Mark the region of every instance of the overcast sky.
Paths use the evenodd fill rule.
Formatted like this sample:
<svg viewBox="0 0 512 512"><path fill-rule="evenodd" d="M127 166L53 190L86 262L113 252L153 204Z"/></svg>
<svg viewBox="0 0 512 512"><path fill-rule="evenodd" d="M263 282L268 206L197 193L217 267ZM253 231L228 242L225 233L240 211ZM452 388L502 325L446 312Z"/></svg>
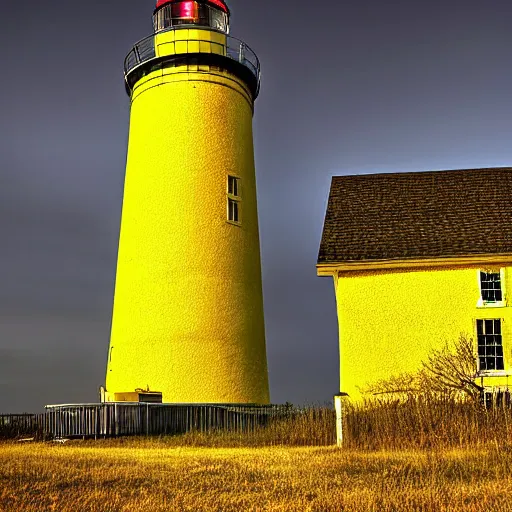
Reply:
<svg viewBox="0 0 512 512"><path fill-rule="evenodd" d="M231 0L231 34L246 41L257 53L262 63L262 89L256 104L254 124L267 346L272 402L327 402L338 390L338 345L336 312L332 280L316 277L315 267L331 176L375 172L394 172L512 165L512 65L511 0L412 1L346 0L328 2L295 0ZM134 42L150 34L154 0L90 0L83 2L26 0L22 2L3 0L0 7L1 78L0 83L0 372L0 412L40 411L45 404L97 401L97 388L104 383L109 336L129 119L129 101L124 89L121 64Z"/></svg>

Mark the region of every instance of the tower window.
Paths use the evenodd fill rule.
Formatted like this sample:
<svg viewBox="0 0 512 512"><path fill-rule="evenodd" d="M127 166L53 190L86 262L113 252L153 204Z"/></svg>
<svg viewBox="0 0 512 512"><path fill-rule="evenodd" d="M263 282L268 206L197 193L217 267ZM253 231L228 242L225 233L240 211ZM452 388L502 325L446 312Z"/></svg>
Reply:
<svg viewBox="0 0 512 512"><path fill-rule="evenodd" d="M228 220L234 222L239 223L240 221L239 210L239 202L234 200L230 198L228 198Z"/></svg>
<svg viewBox="0 0 512 512"><path fill-rule="evenodd" d="M228 194L229 194L235 197L239 197L239 183L240 179L233 176L228 176Z"/></svg>
<svg viewBox="0 0 512 512"><path fill-rule="evenodd" d="M241 222L240 209L241 204L240 199L240 178L230 175L228 175L227 186L227 197L228 221L234 222L239 224Z"/></svg>

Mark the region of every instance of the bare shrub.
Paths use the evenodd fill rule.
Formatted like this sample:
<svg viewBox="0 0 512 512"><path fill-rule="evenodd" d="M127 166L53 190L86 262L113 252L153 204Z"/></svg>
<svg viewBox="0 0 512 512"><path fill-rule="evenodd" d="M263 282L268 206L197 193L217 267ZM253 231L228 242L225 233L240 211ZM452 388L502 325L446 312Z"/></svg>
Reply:
<svg viewBox="0 0 512 512"><path fill-rule="evenodd" d="M479 399L483 388L476 383L477 369L477 359L474 348L474 339L467 334L461 333L457 341L453 342L446 341L440 349L432 349L416 372L402 373L375 382L360 390L364 395L385 396L393 398L406 398L410 395L430 394L453 395L462 398Z"/></svg>
<svg viewBox="0 0 512 512"><path fill-rule="evenodd" d="M473 338L464 333L461 333L458 340L454 343L445 342L444 346L438 350L432 350L423 364L421 375L426 388L432 391L451 392L461 393L465 394L473 399L479 398L483 388L475 382L478 370Z"/></svg>

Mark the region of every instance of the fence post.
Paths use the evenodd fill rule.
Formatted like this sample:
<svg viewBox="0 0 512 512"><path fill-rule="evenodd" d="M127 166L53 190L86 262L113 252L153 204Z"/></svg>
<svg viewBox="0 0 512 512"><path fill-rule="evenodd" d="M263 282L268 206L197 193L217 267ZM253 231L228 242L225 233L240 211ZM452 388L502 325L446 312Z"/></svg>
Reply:
<svg viewBox="0 0 512 512"><path fill-rule="evenodd" d="M342 410L342 397L347 395L345 394L338 394L334 396L334 402L336 414L336 432L337 446L340 447L342 446L343 438L343 433Z"/></svg>

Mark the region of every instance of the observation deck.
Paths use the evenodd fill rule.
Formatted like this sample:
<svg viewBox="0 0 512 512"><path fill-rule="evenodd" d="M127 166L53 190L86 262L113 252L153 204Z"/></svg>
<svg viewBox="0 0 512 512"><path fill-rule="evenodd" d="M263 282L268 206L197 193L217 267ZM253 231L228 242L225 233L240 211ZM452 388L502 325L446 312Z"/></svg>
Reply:
<svg viewBox="0 0 512 512"><path fill-rule="evenodd" d="M210 29L208 32L215 34L218 38L202 36L195 26L182 25L157 32L137 42L125 58L124 65L124 74L127 92L130 96L137 81L148 74L163 67L193 64L205 64L218 67L234 73L246 82L253 95L254 100L258 95L260 87L260 65L259 60L254 52L246 43L223 32ZM158 38L173 33L173 37L165 41L165 52L159 51ZM189 29L197 35L193 38L179 37L181 31Z"/></svg>

